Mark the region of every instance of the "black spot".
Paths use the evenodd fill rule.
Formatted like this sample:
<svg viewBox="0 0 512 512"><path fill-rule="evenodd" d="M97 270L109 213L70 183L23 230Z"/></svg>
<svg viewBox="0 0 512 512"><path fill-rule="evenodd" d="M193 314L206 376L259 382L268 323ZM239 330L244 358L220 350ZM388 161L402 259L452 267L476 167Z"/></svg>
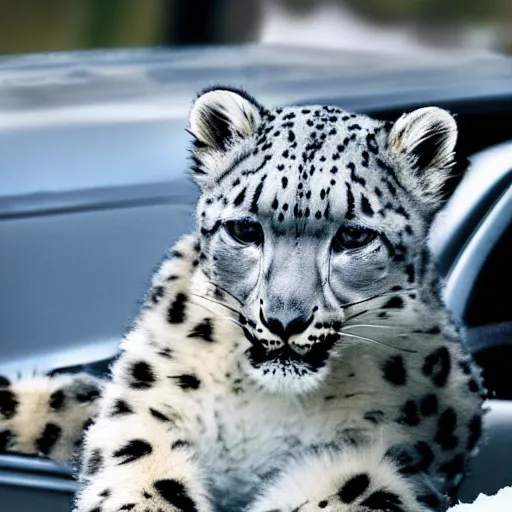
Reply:
<svg viewBox="0 0 512 512"><path fill-rule="evenodd" d="M264 182L266 178L266 175L264 175L259 183L256 188L252 199L250 208L250 212L255 214L258 213L258 202L263 188Z"/></svg>
<svg viewBox="0 0 512 512"><path fill-rule="evenodd" d="M340 490L338 494L342 502L347 503L351 503L364 493L370 485L370 478L366 473L362 473L355 476L348 480Z"/></svg>
<svg viewBox="0 0 512 512"><path fill-rule="evenodd" d="M472 378L468 380L468 388L470 392L475 393L479 391L479 387L477 382Z"/></svg>
<svg viewBox="0 0 512 512"><path fill-rule="evenodd" d="M372 410L367 412L363 415L364 419L374 424L378 424L382 422L384 418L384 412L380 410Z"/></svg>
<svg viewBox="0 0 512 512"><path fill-rule="evenodd" d="M50 395L49 404L50 408L56 411L58 411L62 409L64 405L65 400L65 396L63 391L61 390L57 390Z"/></svg>
<svg viewBox="0 0 512 512"><path fill-rule="evenodd" d="M431 378L435 385L439 387L444 387L448 379L451 369L451 360L449 350L445 347L441 347L426 357L422 370L424 375Z"/></svg>
<svg viewBox="0 0 512 512"><path fill-rule="evenodd" d="M198 389L200 386L200 381L195 375L189 374L184 374L172 378L177 380L177 385L184 389Z"/></svg>
<svg viewBox="0 0 512 512"><path fill-rule="evenodd" d="M143 457L147 456L152 453L152 448L150 444L143 440L139 439L135 439L130 441L112 454L117 459L123 459L118 462L119 465L130 463Z"/></svg>
<svg viewBox="0 0 512 512"><path fill-rule="evenodd" d="M99 472L102 466L103 462L103 458L100 449L94 449L91 454L86 460L84 466L84 472L87 476L91 476Z"/></svg>
<svg viewBox="0 0 512 512"><path fill-rule="evenodd" d="M404 307L404 303L403 299L399 296L393 296L381 307L384 309L401 309Z"/></svg>
<svg viewBox="0 0 512 512"><path fill-rule="evenodd" d="M461 360L459 362L459 366L465 375L470 375L471 373L471 369L470 365L467 361Z"/></svg>
<svg viewBox="0 0 512 512"><path fill-rule="evenodd" d="M166 416L162 413L153 408L149 408L150 413L152 416L160 421L165 422L171 422L171 419Z"/></svg>
<svg viewBox="0 0 512 512"><path fill-rule="evenodd" d="M165 291L164 287L160 286L156 286L152 291L150 297L150 299L153 304L157 304L160 302L163 297L165 293Z"/></svg>
<svg viewBox="0 0 512 512"><path fill-rule="evenodd" d="M93 425L94 421L90 418L83 423L82 427L82 431L85 432Z"/></svg>
<svg viewBox="0 0 512 512"><path fill-rule="evenodd" d="M48 455L59 439L63 430L58 426L52 423L45 424L45 426L41 435L36 441L36 445L38 452L44 455Z"/></svg>
<svg viewBox="0 0 512 512"><path fill-rule="evenodd" d="M362 211L365 215L369 216L373 216L374 212L368 199L365 195L361 194L361 205Z"/></svg>
<svg viewBox="0 0 512 512"><path fill-rule="evenodd" d="M401 415L398 420L399 423L405 424L411 426L416 426L421 422L417 405L414 400L408 400L403 406L401 410Z"/></svg>
<svg viewBox="0 0 512 512"><path fill-rule="evenodd" d="M469 430L469 434L467 442L467 448L470 453L475 447L481 436L482 432L482 420L480 414L475 414L471 419L468 426Z"/></svg>
<svg viewBox="0 0 512 512"><path fill-rule="evenodd" d="M379 490L374 492L366 499L361 503L361 507L366 507L371 510L374 510L390 512L405 512L403 508L400 506L402 502L400 498L397 494L387 491L383 490Z"/></svg>
<svg viewBox="0 0 512 512"><path fill-rule="evenodd" d="M447 475L448 478L453 478L460 474L464 473L466 460L464 454L459 454L444 464L440 466L440 470Z"/></svg>
<svg viewBox="0 0 512 512"><path fill-rule="evenodd" d="M119 399L117 399L114 403L112 408L111 415L112 416L114 417L133 413L133 411L126 401Z"/></svg>
<svg viewBox="0 0 512 512"><path fill-rule="evenodd" d="M413 283L415 278L415 272L413 264L407 264L405 268L406 273L408 278L408 282L411 283Z"/></svg>
<svg viewBox="0 0 512 512"><path fill-rule="evenodd" d="M179 481L172 479L158 480L153 485L163 499L182 512L197 512L197 508L195 502L190 498L184 485Z"/></svg>
<svg viewBox="0 0 512 512"><path fill-rule="evenodd" d="M457 425L457 416L455 410L451 408L447 408L438 418L438 425L434 440L445 451L451 450L457 447L458 443L458 437L453 435Z"/></svg>
<svg viewBox="0 0 512 512"><path fill-rule="evenodd" d="M377 143L375 139L375 135L371 133L369 133L366 138L367 146L370 151L374 154L378 154L378 147Z"/></svg>
<svg viewBox="0 0 512 512"><path fill-rule="evenodd" d="M188 335L188 337L197 337L209 342L214 342L213 335L213 328L211 319L206 318L194 327Z"/></svg>
<svg viewBox="0 0 512 512"><path fill-rule="evenodd" d="M172 443L171 448L173 450L185 448L189 448L191 444L186 441L182 440L177 440Z"/></svg>
<svg viewBox="0 0 512 512"><path fill-rule="evenodd" d="M436 394L428 394L420 400L420 408L422 416L430 416L436 414L438 411L438 400Z"/></svg>
<svg viewBox="0 0 512 512"><path fill-rule="evenodd" d="M171 304L168 310L167 314L167 318L168 322L172 324L176 324L183 323L185 319L185 312L187 301L186 295L182 293L178 293L175 299Z"/></svg>
<svg viewBox="0 0 512 512"><path fill-rule="evenodd" d="M156 380L155 376L151 367L147 362L143 361L138 361L131 364L129 371L129 386L134 389L148 389L152 387Z"/></svg>
<svg viewBox="0 0 512 512"><path fill-rule="evenodd" d="M245 198L246 188L244 188L237 196L234 200L234 204L235 206L239 206L244 200Z"/></svg>
<svg viewBox="0 0 512 512"><path fill-rule="evenodd" d="M10 390L1 389L0 392L0 413L5 419L9 419L13 417L16 412L17 406L18 406L18 402L13 392Z"/></svg>
<svg viewBox="0 0 512 512"><path fill-rule="evenodd" d="M282 180L282 186L284 190L287 187L288 181L287 177L282 177L281 182Z"/></svg>
<svg viewBox="0 0 512 512"><path fill-rule="evenodd" d="M279 202L277 198L277 196L272 203L272 205L271 205L274 210L277 210L279 206Z"/></svg>
<svg viewBox="0 0 512 512"><path fill-rule="evenodd" d="M417 466L420 471L427 472L435 458L434 453L430 447L425 441L420 441L415 444L415 448L420 458L418 462L417 461Z"/></svg>
<svg viewBox="0 0 512 512"><path fill-rule="evenodd" d="M318 503L318 507L322 509L327 507L328 503L328 501L327 500L323 500Z"/></svg>
<svg viewBox="0 0 512 512"><path fill-rule="evenodd" d="M387 181L386 184L388 188L388 189L393 196L396 196L396 189L390 181Z"/></svg>
<svg viewBox="0 0 512 512"><path fill-rule="evenodd" d="M173 357L173 353L171 349L167 347L164 347L157 352L158 354L159 355L167 359L172 359Z"/></svg>
<svg viewBox="0 0 512 512"><path fill-rule="evenodd" d="M137 505L134 503L123 504L119 509L119 511L128 511L133 509Z"/></svg>
<svg viewBox="0 0 512 512"><path fill-rule="evenodd" d="M13 433L9 430L3 430L5 431L0 431L0 453L2 453L6 452L10 443L13 438Z"/></svg>
<svg viewBox="0 0 512 512"><path fill-rule="evenodd" d="M81 383L79 387L75 390L74 394L74 398L80 403L88 403L93 402L100 397L100 390L97 385L90 383Z"/></svg>
<svg viewBox="0 0 512 512"><path fill-rule="evenodd" d="M407 376L406 368L405 367L403 357L399 355L388 358L383 367L383 374L385 379L389 382L397 386L401 386L406 384Z"/></svg>
<svg viewBox="0 0 512 512"><path fill-rule="evenodd" d="M349 162L346 167L351 170L350 171L350 177L355 183L359 183L361 186L365 187L366 183L365 179L357 175L355 171L355 165L353 162Z"/></svg>
<svg viewBox="0 0 512 512"><path fill-rule="evenodd" d="M354 218L355 200L350 186L347 182L346 184L347 194L347 210L345 214L345 218L348 219L352 219Z"/></svg>
<svg viewBox="0 0 512 512"><path fill-rule="evenodd" d="M10 380L3 376L0 376L0 388L10 387Z"/></svg>

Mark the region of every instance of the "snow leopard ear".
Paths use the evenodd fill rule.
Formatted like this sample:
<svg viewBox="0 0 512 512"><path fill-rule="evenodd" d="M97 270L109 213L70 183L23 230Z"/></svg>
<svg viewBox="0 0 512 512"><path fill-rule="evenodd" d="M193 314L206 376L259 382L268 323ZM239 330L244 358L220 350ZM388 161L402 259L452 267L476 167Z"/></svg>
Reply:
<svg viewBox="0 0 512 512"><path fill-rule="evenodd" d="M430 209L437 210L442 206L446 198L444 192L445 186L451 175L451 171L454 164L454 152L458 132L455 120L447 111L437 107L425 107L401 116L392 127L389 136L389 146L391 151L400 162L399 179L406 188L416 195L416 197Z"/></svg>
<svg viewBox="0 0 512 512"><path fill-rule="evenodd" d="M229 162L228 154L235 145L254 134L262 119L263 109L255 100L244 92L226 88L214 88L206 91L199 95L193 106L190 116L190 132L194 137L194 164L193 171L197 182L202 186L213 183L218 174L224 172Z"/></svg>

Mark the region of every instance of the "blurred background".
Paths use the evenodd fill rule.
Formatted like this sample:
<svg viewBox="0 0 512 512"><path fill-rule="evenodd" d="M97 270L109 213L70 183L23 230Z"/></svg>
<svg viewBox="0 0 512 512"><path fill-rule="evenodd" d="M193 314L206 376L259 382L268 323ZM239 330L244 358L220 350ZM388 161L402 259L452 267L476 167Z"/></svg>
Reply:
<svg viewBox="0 0 512 512"><path fill-rule="evenodd" d="M387 51L396 52L454 50L465 49L512 53L512 0L142 0L1 0L0 5L0 54L83 49L164 45L223 44L253 42Z"/></svg>

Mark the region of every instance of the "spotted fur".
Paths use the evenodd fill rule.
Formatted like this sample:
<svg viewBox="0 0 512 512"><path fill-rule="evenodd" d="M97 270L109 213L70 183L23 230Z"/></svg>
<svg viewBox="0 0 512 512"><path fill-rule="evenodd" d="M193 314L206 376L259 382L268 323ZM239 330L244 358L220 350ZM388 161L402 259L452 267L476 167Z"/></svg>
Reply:
<svg viewBox="0 0 512 512"><path fill-rule="evenodd" d="M441 302L439 281L425 241L433 217L444 202L444 184L450 176L457 131L454 119L445 111L432 107L415 111L390 124L325 106L266 109L244 92L216 88L199 95L190 116L190 132L194 139L192 172L202 192L197 205L197 235L184 237L168 253L156 275L136 324L124 339L107 382L83 375L11 383L0 379L0 446L5 450L40 454L61 461L72 460L87 425L75 512L245 511L250 512L334 511L345 512L410 512L445 511L481 435L482 391L479 374L461 347L459 331Z"/></svg>

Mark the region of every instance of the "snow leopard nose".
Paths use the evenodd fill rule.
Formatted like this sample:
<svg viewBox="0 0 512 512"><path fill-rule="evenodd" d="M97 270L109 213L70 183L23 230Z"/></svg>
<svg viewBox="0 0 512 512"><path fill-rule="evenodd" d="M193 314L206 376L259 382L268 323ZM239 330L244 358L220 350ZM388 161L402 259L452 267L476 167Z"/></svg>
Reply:
<svg viewBox="0 0 512 512"><path fill-rule="evenodd" d="M284 316L280 318L276 316L265 317L262 310L260 308L260 319L264 326L271 332L276 335L284 341L288 340L291 336L300 334L306 330L313 321L313 314L308 319L305 315L291 316Z"/></svg>

